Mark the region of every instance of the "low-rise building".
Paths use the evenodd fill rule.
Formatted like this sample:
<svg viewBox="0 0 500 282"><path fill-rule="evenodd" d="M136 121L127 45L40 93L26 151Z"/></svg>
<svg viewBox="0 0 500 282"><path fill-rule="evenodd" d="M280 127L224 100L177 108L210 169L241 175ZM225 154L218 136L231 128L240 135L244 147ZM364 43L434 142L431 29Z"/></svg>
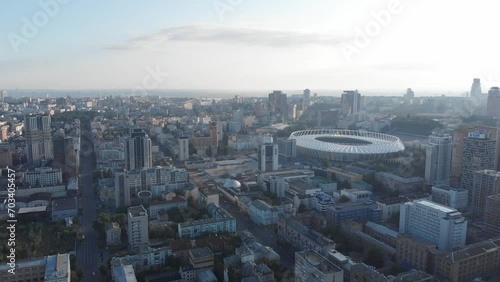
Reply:
<svg viewBox="0 0 500 282"><path fill-rule="evenodd" d="M210 249L210 248L207 247L203 248L193 249L189 251L189 261L192 266L193 266L195 271L198 272L204 270L213 270L214 266L214 255Z"/></svg>
<svg viewBox="0 0 500 282"><path fill-rule="evenodd" d="M49 185L57 185L62 183L62 173L61 169L57 169L46 167L38 168L33 170L29 170L24 173L24 183L29 186L37 187Z"/></svg>
<svg viewBox="0 0 500 282"><path fill-rule="evenodd" d="M213 204L209 204L207 207L210 213L212 218L203 220L198 220L190 222L178 223L178 234L181 239L183 237L194 238L198 237L204 233L214 233L227 232L232 233L236 232L236 221L234 217L222 208L217 206Z"/></svg>
<svg viewBox="0 0 500 282"><path fill-rule="evenodd" d="M355 202L339 203L333 206L328 206L326 209L326 217L329 224L334 224L340 226L341 222L346 219L361 220L368 220L377 223L381 223L382 212L376 203L372 201L365 201L363 202Z"/></svg>
<svg viewBox="0 0 500 282"><path fill-rule="evenodd" d="M106 231L106 244L109 245L117 245L121 244L121 229L119 224L115 222L109 222L110 223L107 223L105 229L106 227L105 233Z"/></svg>
<svg viewBox="0 0 500 282"><path fill-rule="evenodd" d="M468 190L465 189L455 188L448 185L432 185L432 201L452 208L459 209L467 208L468 200Z"/></svg>
<svg viewBox="0 0 500 282"><path fill-rule="evenodd" d="M306 250L308 251L296 252L295 255L295 281L303 282L316 281L324 281L343 282L344 274L343 276L343 271L317 252L312 250Z"/></svg>
<svg viewBox="0 0 500 282"><path fill-rule="evenodd" d="M391 173L385 172L376 172L375 175L375 179L380 182L386 187L393 191L397 191L406 192L412 190L418 190L422 188L425 182L425 179L421 177L415 177L405 178Z"/></svg>
<svg viewBox="0 0 500 282"><path fill-rule="evenodd" d="M363 201L369 200L373 197L373 193L369 191L357 189L345 189L341 190L341 196L345 196L349 198L352 202Z"/></svg>
<svg viewBox="0 0 500 282"><path fill-rule="evenodd" d="M182 196L178 196L174 197L170 200L152 200L148 208L149 211L149 215L150 219L155 220L153 219L158 219L158 214L161 212L165 212L172 208L179 207L177 208L187 207L187 200Z"/></svg>
<svg viewBox="0 0 500 282"><path fill-rule="evenodd" d="M287 214L280 214L278 221L278 234L280 238L290 243L296 248L300 250L312 250L319 251L323 248L329 246L335 246L335 242L325 237L321 234L309 228L302 224L292 216Z"/></svg>
<svg viewBox="0 0 500 282"><path fill-rule="evenodd" d="M219 205L219 194L211 189L207 187L200 187L199 189L199 193L198 204L201 206L205 206L209 204L212 204Z"/></svg>
<svg viewBox="0 0 500 282"><path fill-rule="evenodd" d="M253 201L249 205L248 212L250 217L256 224L261 225L269 225L276 224L278 220L278 214L285 212L285 206L272 206L261 200L258 199Z"/></svg>
<svg viewBox="0 0 500 282"><path fill-rule="evenodd" d="M10 266L6 263L0 264L0 281L5 282L32 281L48 281L67 282L71 281L70 254L58 254L56 255L51 255L41 258L25 260L16 260L15 275L9 272Z"/></svg>
<svg viewBox="0 0 500 282"><path fill-rule="evenodd" d="M60 199L56 199L52 201L52 209L51 211L52 221L59 221L69 217L69 218L76 217L78 214L78 210L77 199L75 198L64 198Z"/></svg>

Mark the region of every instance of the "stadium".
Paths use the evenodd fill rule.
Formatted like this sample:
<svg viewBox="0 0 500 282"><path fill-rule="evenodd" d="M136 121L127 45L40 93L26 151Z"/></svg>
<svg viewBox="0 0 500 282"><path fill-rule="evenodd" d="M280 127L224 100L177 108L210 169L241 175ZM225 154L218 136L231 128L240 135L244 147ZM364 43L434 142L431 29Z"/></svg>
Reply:
<svg viewBox="0 0 500 282"><path fill-rule="evenodd" d="M405 147L399 138L391 135L381 133L355 130L333 129L312 129L293 132L288 139L296 139L297 154L305 157L319 159L327 159L332 161L347 162L351 162L377 159L383 157L390 156L396 153L403 151Z"/></svg>

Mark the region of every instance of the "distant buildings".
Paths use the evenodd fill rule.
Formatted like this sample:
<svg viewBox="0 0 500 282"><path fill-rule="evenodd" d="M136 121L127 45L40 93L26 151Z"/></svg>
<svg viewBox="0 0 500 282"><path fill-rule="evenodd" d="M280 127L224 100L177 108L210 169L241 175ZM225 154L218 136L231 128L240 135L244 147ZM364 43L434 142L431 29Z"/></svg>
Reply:
<svg viewBox="0 0 500 282"><path fill-rule="evenodd" d="M26 152L28 165L36 166L40 166L53 157L53 144L51 130L51 117L47 114L42 115L26 115L24 121L24 127L26 142Z"/></svg>
<svg viewBox="0 0 500 282"><path fill-rule="evenodd" d="M132 170L146 168L150 168L152 165L152 149L151 140L144 130L139 128L137 129L133 129L125 143L125 156L126 170Z"/></svg>
<svg viewBox="0 0 500 282"><path fill-rule="evenodd" d="M405 98L409 99L413 99L415 96L414 91L410 88L408 88L404 96Z"/></svg>
<svg viewBox="0 0 500 282"><path fill-rule="evenodd" d="M473 83L471 87L470 93L470 97L480 98L482 94L481 87L481 83L479 78L474 78L473 81Z"/></svg>
<svg viewBox="0 0 500 282"><path fill-rule="evenodd" d="M343 282L343 271L317 252L312 250L308 250L304 251L295 253L295 281L301 282L320 281L324 281Z"/></svg>
<svg viewBox="0 0 500 282"><path fill-rule="evenodd" d="M356 90L353 91L347 90L341 94L341 107L342 115L345 116L350 116L356 114L360 111L361 105L361 94Z"/></svg>
<svg viewBox="0 0 500 282"><path fill-rule="evenodd" d="M466 246L465 243L467 228L467 222L460 212L454 209L426 200L417 200L413 202L402 204L400 214L399 233L404 234L408 234L426 242L436 244L439 250L443 251L447 251Z"/></svg>
<svg viewBox="0 0 500 282"><path fill-rule="evenodd" d="M145 208L141 205L142 206L137 206L129 207L127 212L128 218L128 227L127 231L128 235L128 243L130 248L135 249L145 246L149 245L149 222L147 212Z"/></svg>
<svg viewBox="0 0 500 282"><path fill-rule="evenodd" d="M318 112L318 127L331 127L335 128L340 120L340 111L335 109L331 109L329 110L322 110Z"/></svg>
<svg viewBox="0 0 500 282"><path fill-rule="evenodd" d="M473 213L481 218L483 218L486 205L486 201L487 197L493 195L500 194L500 172L492 170L479 170L474 172L473 179L472 195L471 204L471 208Z"/></svg>
<svg viewBox="0 0 500 282"><path fill-rule="evenodd" d="M284 164L293 160L296 158L296 140L294 139L278 138L277 142L278 148L278 162Z"/></svg>
<svg viewBox="0 0 500 282"><path fill-rule="evenodd" d="M500 88L498 87L493 87L489 90L488 94L487 105L487 115L491 117L500 117Z"/></svg>
<svg viewBox="0 0 500 282"><path fill-rule="evenodd" d="M278 145L273 143L264 143L266 144L261 144L259 147L258 160L258 169L263 172L277 170L278 168Z"/></svg>
<svg viewBox="0 0 500 282"><path fill-rule="evenodd" d="M429 135L429 142L426 146L425 180L427 185L438 184L445 184L449 183L451 168L452 148L453 142L452 136L448 135Z"/></svg>
<svg viewBox="0 0 500 282"><path fill-rule="evenodd" d="M276 122L274 123L278 123L280 122L284 123L288 122L288 111L287 94L286 94L281 91L276 90L274 91L268 95L268 106L269 114L276 117Z"/></svg>

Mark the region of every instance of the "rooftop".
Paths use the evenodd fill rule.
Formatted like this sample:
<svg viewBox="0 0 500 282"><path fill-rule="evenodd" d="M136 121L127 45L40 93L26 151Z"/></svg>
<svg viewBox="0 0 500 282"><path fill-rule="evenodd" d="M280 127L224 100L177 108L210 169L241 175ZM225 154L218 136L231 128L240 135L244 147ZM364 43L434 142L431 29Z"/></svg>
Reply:
<svg viewBox="0 0 500 282"><path fill-rule="evenodd" d="M72 209L77 209L77 199L75 198L63 198L61 199L54 199L52 203L52 211L58 211Z"/></svg>
<svg viewBox="0 0 500 282"><path fill-rule="evenodd" d="M136 206L130 207L128 209L128 213L129 217L136 217L143 216L147 216L147 213L145 208L141 205L140 206Z"/></svg>
<svg viewBox="0 0 500 282"><path fill-rule="evenodd" d="M419 204L433 209L441 211L445 213L450 213L457 212L457 210L440 204L427 200L418 200L414 201L415 204Z"/></svg>
<svg viewBox="0 0 500 282"><path fill-rule="evenodd" d="M334 273L342 271L342 270L330 262L325 258L315 251L311 250L307 250L307 251L298 252L297 251L296 256L302 257L305 261L323 273L327 274L330 273Z"/></svg>
<svg viewBox="0 0 500 282"><path fill-rule="evenodd" d="M210 248L207 247L203 248L193 249L189 251L190 255L191 256L196 259L201 258L209 257L213 257L214 255L211 250Z"/></svg>

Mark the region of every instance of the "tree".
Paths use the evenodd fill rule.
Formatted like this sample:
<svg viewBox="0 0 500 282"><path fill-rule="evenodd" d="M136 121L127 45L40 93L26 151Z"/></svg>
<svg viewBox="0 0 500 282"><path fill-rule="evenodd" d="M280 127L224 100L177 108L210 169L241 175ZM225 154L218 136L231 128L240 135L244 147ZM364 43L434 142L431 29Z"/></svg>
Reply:
<svg viewBox="0 0 500 282"><path fill-rule="evenodd" d="M369 265L373 266L376 268L380 268L384 266L384 262L383 253L377 248L371 248L368 252L367 257L364 262Z"/></svg>
<svg viewBox="0 0 500 282"><path fill-rule="evenodd" d="M339 202L343 203L345 202L349 202L351 201L350 198L345 195L343 195L339 198Z"/></svg>

